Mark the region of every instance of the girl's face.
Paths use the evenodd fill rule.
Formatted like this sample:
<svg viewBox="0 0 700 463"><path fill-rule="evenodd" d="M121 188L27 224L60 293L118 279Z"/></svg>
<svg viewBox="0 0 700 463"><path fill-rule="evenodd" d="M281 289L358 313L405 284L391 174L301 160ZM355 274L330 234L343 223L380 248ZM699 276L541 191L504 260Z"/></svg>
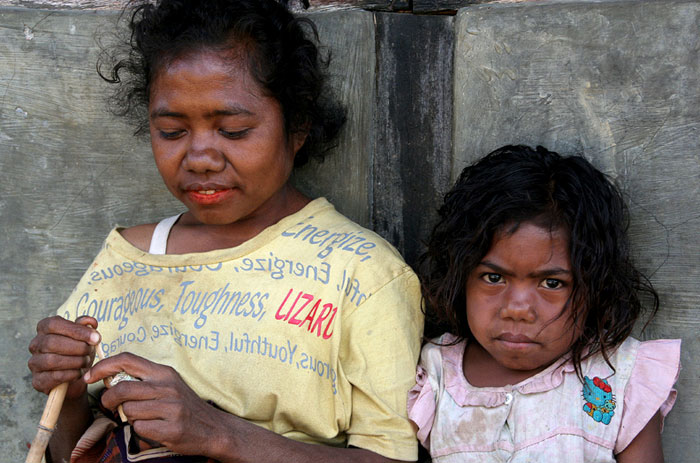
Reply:
<svg viewBox="0 0 700 463"><path fill-rule="evenodd" d="M197 222L208 224L227 224L254 218L265 220L279 213L284 201L288 178L292 170L295 154L304 142L304 136L287 137L281 108L277 100L268 96L250 74L246 66L220 58L216 53L202 50L177 59L159 71L152 82L149 106L151 142L156 164L170 192L187 206Z"/></svg>
<svg viewBox="0 0 700 463"><path fill-rule="evenodd" d="M495 362L502 375L524 379L541 371L565 354L580 334L580 329L573 326L569 301L572 290L572 276L567 233L560 229L549 230L528 222L520 224L515 233L507 233L511 224L495 235L492 246L476 268L469 274L466 285L467 318L470 330L478 344L475 348L480 352L482 360Z"/></svg>

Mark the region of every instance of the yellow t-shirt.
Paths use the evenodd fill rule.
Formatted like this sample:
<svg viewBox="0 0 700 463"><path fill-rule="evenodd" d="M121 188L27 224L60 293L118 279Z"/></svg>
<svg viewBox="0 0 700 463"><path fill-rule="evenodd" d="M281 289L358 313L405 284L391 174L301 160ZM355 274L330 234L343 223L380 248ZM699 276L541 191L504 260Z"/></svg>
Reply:
<svg viewBox="0 0 700 463"><path fill-rule="evenodd" d="M181 255L154 255L136 249L114 229L83 278L58 313L69 320L87 314L97 318L106 356L128 351L155 362L173 366L196 393L229 412L289 438L312 443L365 448L391 458L407 460L417 459L416 438L406 416L406 392L413 386L423 324L418 279L396 250L377 235L342 216L322 197L236 248Z"/></svg>

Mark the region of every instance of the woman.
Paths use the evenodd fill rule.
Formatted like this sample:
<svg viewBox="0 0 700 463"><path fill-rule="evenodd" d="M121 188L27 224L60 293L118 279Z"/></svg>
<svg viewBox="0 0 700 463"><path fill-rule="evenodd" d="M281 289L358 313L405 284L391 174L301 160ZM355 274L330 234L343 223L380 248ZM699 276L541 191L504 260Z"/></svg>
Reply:
<svg viewBox="0 0 700 463"><path fill-rule="evenodd" d="M99 457L126 461L155 456L185 461L390 461L416 459L415 436L405 415L405 393L412 387L423 321L416 277L394 249L378 236L343 217L323 198L310 200L288 183L292 169L333 140L344 118L324 94L323 72L315 43L306 36L310 21L296 18L274 0L160 1L135 3L130 22L132 33L129 54L113 66L112 81L120 87L122 115L134 117L142 130L149 128L155 162L169 191L188 208L184 214L160 222L114 230L71 296L58 311L59 315L40 321L30 346L34 388L46 393L62 382L70 383L56 435L49 450L54 461L62 461L73 450L74 462ZM89 387L106 416L94 418L88 406L87 387L124 373L140 381L122 381L107 389ZM98 344L108 355L87 372ZM117 425L115 411L120 407L128 422Z"/></svg>

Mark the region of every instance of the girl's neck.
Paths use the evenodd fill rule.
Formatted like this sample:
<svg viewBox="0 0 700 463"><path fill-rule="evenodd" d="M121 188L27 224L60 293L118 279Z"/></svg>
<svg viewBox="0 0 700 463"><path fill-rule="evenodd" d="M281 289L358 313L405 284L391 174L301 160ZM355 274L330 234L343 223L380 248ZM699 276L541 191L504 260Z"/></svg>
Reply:
<svg viewBox="0 0 700 463"><path fill-rule="evenodd" d="M545 370L550 365L546 365L534 370L515 370L505 367L499 363L476 341L471 340L467 342L464 354L462 367L464 376L469 384L475 387L502 387L508 385L515 385Z"/></svg>

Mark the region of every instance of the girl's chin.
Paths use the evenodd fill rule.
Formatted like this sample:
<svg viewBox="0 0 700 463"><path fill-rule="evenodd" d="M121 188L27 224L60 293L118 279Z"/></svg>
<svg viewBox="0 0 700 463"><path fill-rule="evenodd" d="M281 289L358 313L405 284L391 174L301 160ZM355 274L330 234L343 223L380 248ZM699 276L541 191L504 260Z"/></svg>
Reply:
<svg viewBox="0 0 700 463"><path fill-rule="evenodd" d="M504 368L511 371L525 375L532 376L542 371L554 362L534 362L530 359L514 359L509 359L496 360Z"/></svg>

